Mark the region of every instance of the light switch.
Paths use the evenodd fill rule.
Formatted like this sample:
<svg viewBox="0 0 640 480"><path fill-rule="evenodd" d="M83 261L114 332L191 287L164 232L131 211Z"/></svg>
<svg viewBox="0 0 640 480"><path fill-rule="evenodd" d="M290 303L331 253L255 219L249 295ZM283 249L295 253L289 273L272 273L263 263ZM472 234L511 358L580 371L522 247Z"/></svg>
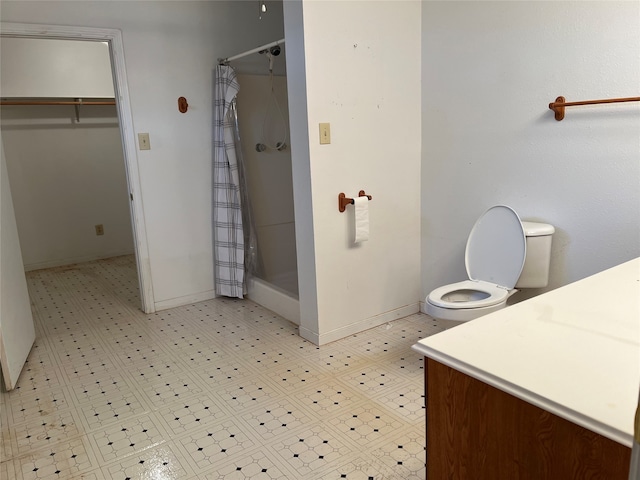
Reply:
<svg viewBox="0 0 640 480"><path fill-rule="evenodd" d="M331 144L330 123L320 123L319 125L320 137L320 144Z"/></svg>
<svg viewBox="0 0 640 480"><path fill-rule="evenodd" d="M149 133L139 133L138 135L139 147L140 150L150 150L150 144Z"/></svg>

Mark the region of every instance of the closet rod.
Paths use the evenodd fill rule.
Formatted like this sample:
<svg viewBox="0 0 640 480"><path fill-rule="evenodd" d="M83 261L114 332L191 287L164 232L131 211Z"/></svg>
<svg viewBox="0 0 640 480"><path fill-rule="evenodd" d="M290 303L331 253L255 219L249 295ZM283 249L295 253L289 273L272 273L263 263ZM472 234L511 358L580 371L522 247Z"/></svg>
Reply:
<svg viewBox="0 0 640 480"><path fill-rule="evenodd" d="M81 106L88 105L116 105L115 101L0 101L0 105L77 105Z"/></svg>
<svg viewBox="0 0 640 480"><path fill-rule="evenodd" d="M640 97L633 97L619 98L596 100L591 100L571 102L565 102L565 98L561 96L558 96L555 101L549 104L549 109L553 110L555 114L555 119L560 122L564 117L565 107L570 106L577 106L597 104L617 103L628 102L636 102L640 101Z"/></svg>
<svg viewBox="0 0 640 480"><path fill-rule="evenodd" d="M241 53L231 57L225 58L219 58L218 61L219 64L224 64L231 61L256 53L263 51L268 49L285 43L284 37L283 39L273 42L264 45Z"/></svg>

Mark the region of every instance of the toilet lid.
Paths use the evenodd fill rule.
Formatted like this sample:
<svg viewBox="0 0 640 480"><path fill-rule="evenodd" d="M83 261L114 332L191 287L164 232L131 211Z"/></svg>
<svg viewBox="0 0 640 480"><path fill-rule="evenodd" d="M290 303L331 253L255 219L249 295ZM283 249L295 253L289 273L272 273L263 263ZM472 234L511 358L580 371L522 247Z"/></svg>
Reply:
<svg viewBox="0 0 640 480"><path fill-rule="evenodd" d="M497 205L486 211L476 222L468 238L465 256L466 269L470 279L488 282L509 289L514 287L521 273L524 264L526 253L526 239L522 224L516 212L508 206Z"/></svg>

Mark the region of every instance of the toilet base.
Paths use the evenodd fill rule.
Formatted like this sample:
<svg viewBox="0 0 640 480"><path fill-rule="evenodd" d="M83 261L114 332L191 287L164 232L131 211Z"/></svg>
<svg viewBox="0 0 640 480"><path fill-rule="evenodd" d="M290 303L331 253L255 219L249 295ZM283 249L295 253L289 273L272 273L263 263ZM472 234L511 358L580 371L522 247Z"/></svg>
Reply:
<svg viewBox="0 0 640 480"><path fill-rule="evenodd" d="M458 309L443 308L430 303L427 297L426 302L426 311L428 315L436 319L464 322L469 321L487 314L500 310L506 306L506 298L504 302L492 306L466 309L462 308Z"/></svg>

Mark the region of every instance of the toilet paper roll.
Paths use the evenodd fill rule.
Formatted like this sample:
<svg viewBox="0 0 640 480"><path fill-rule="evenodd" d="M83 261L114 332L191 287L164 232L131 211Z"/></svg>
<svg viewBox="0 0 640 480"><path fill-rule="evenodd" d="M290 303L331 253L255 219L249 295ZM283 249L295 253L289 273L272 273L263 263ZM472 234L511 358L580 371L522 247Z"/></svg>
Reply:
<svg viewBox="0 0 640 480"><path fill-rule="evenodd" d="M365 196L354 198L355 220L355 237L354 242L357 243L367 241L369 238L369 199Z"/></svg>

